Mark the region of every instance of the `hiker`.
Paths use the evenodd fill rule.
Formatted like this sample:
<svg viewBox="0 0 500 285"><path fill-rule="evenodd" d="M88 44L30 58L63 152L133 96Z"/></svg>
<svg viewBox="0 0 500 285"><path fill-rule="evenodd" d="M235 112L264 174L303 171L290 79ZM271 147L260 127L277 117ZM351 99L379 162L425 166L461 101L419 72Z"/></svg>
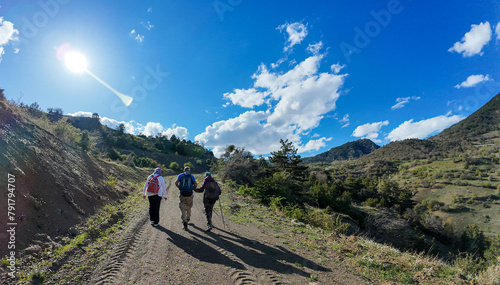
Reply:
<svg viewBox="0 0 500 285"><path fill-rule="evenodd" d="M179 199L179 207L181 211L181 218L184 226L184 230L188 230L188 223L190 220L191 213L191 209L193 205L193 190L196 189L197 184L194 176L190 174L191 170L189 166L186 166L183 173L179 174L176 181L175 180L175 185L179 188L180 192Z"/></svg>
<svg viewBox="0 0 500 285"><path fill-rule="evenodd" d="M205 209L207 220L207 231L213 230L212 219L213 207L221 194L221 190L219 186L212 176L210 172L206 172L205 177L202 184L200 188L195 190L196 192L203 193L204 191L203 201Z"/></svg>
<svg viewBox="0 0 500 285"><path fill-rule="evenodd" d="M161 168L156 168L153 174L149 176L145 184L143 192L143 199L148 197L150 207L149 208L150 222L152 226L156 227L159 222L159 215L160 205L162 197L167 201L167 192L164 178L161 175Z"/></svg>

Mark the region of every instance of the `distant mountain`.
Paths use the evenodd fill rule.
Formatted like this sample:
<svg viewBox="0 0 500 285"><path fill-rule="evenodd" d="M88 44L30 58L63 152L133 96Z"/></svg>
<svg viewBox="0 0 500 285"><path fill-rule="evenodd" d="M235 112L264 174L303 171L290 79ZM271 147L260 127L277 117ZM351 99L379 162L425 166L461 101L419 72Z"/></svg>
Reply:
<svg viewBox="0 0 500 285"><path fill-rule="evenodd" d="M368 139L360 139L360 140L349 142L337 147L335 147L325 152L312 157L303 158L303 162L306 163L323 162L327 163L340 160L346 160L359 158L376 150L380 147L372 141Z"/></svg>
<svg viewBox="0 0 500 285"><path fill-rule="evenodd" d="M386 160L388 161L401 160L424 159L432 156L439 157L447 157L456 153L462 153L464 149L470 148L474 145L483 144L488 140L500 137L500 121L500 92L481 108L463 120L445 130L439 134L424 140L416 139L408 139L400 141L392 142L362 158L361 161L378 160Z"/></svg>

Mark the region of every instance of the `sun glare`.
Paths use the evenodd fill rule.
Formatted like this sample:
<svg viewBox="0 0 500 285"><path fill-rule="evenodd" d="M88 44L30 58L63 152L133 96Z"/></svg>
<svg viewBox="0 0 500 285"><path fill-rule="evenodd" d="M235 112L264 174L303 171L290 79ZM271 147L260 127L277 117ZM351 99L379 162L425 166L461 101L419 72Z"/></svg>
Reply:
<svg viewBox="0 0 500 285"><path fill-rule="evenodd" d="M70 52L65 55L65 62L67 66L71 71L76 72L82 72L87 70L87 61L85 57L80 53L76 52Z"/></svg>

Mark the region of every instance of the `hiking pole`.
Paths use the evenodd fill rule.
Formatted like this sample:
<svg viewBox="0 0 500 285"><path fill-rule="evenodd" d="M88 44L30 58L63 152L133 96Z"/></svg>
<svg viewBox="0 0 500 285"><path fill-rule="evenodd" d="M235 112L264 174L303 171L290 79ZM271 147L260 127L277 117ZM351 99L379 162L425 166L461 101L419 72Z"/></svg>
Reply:
<svg viewBox="0 0 500 285"><path fill-rule="evenodd" d="M223 215L223 212L220 200L219 198L219 203L221 212L222 222L223 220L224 229L226 229L225 223Z"/></svg>

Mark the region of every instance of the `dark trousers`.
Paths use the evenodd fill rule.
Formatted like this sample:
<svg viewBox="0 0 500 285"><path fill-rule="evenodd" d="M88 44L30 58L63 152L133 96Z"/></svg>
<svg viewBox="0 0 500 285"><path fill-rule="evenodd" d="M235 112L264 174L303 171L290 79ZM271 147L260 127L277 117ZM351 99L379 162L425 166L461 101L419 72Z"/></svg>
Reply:
<svg viewBox="0 0 500 285"><path fill-rule="evenodd" d="M212 225L212 218L213 208L216 202L216 201L217 200L213 201L206 198L208 197L204 196L203 201L208 224Z"/></svg>
<svg viewBox="0 0 500 285"><path fill-rule="evenodd" d="M159 214L161 199L161 197L157 195L153 195L155 196L148 196L149 204L150 204L149 211L150 217L150 221L152 221L156 224L160 223L159 222Z"/></svg>

